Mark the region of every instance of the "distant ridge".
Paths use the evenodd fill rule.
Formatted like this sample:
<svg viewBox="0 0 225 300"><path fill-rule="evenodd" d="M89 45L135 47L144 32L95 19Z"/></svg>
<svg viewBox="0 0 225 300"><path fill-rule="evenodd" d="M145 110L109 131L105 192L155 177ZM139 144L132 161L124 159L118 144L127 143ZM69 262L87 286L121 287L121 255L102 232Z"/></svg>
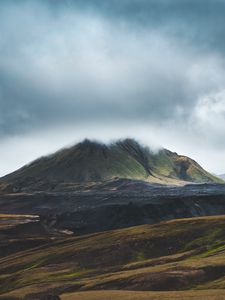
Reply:
<svg viewBox="0 0 225 300"><path fill-rule="evenodd" d="M48 184L53 185L61 184L66 182L84 184L88 182L101 182L115 178L124 178L129 179L142 180L154 183L169 184L173 184L177 185L187 182L199 183L210 182L222 183L223 181L204 170L198 163L188 157L179 155L166 149L162 149L157 152L153 152L147 147L140 144L136 141L132 139L119 140L108 145L86 139L70 148L63 149L51 155L40 158L16 171L2 178L0 182L5 185L10 185L19 190L28 187L33 189L46 186L48 190Z"/></svg>
<svg viewBox="0 0 225 300"><path fill-rule="evenodd" d="M225 174L222 174L217 176L223 180L225 180Z"/></svg>

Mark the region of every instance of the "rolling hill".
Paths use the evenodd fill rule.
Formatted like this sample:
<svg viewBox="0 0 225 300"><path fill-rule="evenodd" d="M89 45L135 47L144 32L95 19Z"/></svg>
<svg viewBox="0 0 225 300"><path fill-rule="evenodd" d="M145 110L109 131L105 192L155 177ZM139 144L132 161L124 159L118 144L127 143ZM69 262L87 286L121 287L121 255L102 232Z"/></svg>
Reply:
<svg viewBox="0 0 225 300"><path fill-rule="evenodd" d="M6 176L1 179L1 185L8 188L11 186L12 190L22 190L27 187L34 190L45 190L62 183L75 183L84 184L88 182L101 182L117 178L133 179L147 181L152 183L169 184L181 184L186 182L201 183L205 182L210 183L215 182L222 183L223 181L207 172L196 162L188 157L179 155L166 149L162 149L157 152L154 152L132 139L124 139L108 145L86 140L70 148L63 149L51 155L41 158Z"/></svg>
<svg viewBox="0 0 225 300"><path fill-rule="evenodd" d="M12 217L0 215L0 225L3 219L10 223L11 218L12 225L8 228L0 226L0 236L8 236L1 243L7 245L10 252L0 253L0 299L49 299L41 297L47 294L60 295L60 299L165 299L215 299L224 299L225 277L225 216L174 220L152 225L145 225L81 236L65 236L46 232L38 222L31 230L30 224L24 224L21 232L21 216L14 216L19 222L18 225ZM137 293L131 291L143 291ZM27 220L28 216L23 216Z"/></svg>

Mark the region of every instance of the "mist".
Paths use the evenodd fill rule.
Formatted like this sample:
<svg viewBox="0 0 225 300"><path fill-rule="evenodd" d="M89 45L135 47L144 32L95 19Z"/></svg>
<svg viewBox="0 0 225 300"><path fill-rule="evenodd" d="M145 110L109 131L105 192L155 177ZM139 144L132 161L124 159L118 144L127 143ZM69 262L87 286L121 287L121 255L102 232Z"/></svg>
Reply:
<svg viewBox="0 0 225 300"><path fill-rule="evenodd" d="M224 1L201 1L201 6L195 1L104 1L33 1L1 1L0 8L0 155L1 176L42 155L48 154L86 138L95 139L107 142L118 138L133 137L153 148L165 147L173 151L190 156L210 171L217 173L225 173L225 166L221 163L225 157L225 143L223 130L225 123L225 108L224 40L221 30L225 24L221 12L224 7Z"/></svg>

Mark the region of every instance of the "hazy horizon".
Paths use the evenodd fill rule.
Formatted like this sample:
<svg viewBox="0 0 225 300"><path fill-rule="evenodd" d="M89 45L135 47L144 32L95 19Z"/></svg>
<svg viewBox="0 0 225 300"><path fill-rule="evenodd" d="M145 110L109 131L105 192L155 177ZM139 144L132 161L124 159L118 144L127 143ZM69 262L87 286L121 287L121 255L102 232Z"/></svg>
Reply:
<svg viewBox="0 0 225 300"><path fill-rule="evenodd" d="M0 151L0 177L43 155L48 154L87 138L107 142L117 139L131 137L153 148L163 147L192 158L207 170L216 174L225 173L225 141L224 137L225 119L225 46L223 29L225 25L225 1L221 0L180 1L146 0L113 0L109 1L95 0L67 0L63 1L55 0L2 0L0 4Z"/></svg>

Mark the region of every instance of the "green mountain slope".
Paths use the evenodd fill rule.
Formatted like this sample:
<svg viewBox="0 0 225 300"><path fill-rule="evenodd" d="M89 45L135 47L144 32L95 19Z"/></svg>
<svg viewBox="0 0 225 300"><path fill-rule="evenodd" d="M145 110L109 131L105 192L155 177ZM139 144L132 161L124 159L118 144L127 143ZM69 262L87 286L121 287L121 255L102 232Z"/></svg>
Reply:
<svg viewBox="0 0 225 300"><path fill-rule="evenodd" d="M50 183L75 182L79 183L92 182L99 182L111 179L117 177L121 178L138 179L156 183L178 184L182 182L194 182L198 183L207 182L222 182L222 180L208 173L198 164L193 160L187 157L182 156L165 149L155 152L131 139L126 139L107 145L86 140L70 148L62 150L49 156L41 158L9 175L5 176L1 181L5 183L12 183L20 186L37 184L41 185Z"/></svg>

